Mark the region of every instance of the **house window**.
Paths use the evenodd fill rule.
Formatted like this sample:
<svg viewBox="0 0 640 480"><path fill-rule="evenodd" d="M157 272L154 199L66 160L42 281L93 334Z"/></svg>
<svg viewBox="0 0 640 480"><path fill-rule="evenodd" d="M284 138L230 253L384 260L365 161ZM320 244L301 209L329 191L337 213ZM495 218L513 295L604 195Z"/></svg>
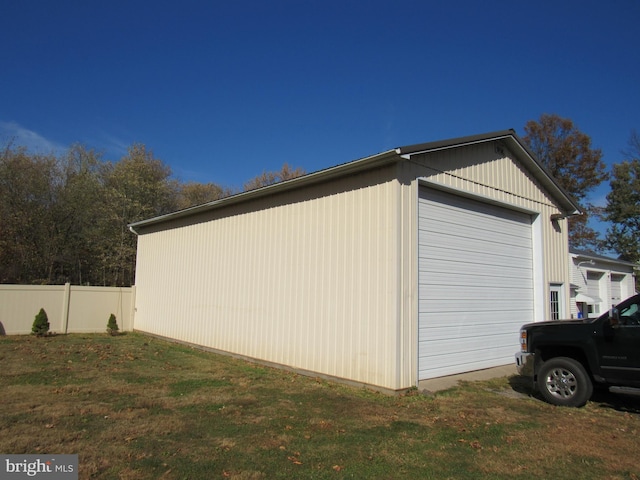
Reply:
<svg viewBox="0 0 640 480"><path fill-rule="evenodd" d="M550 310L551 320L558 320L564 317L563 289L561 284L552 284L550 287Z"/></svg>

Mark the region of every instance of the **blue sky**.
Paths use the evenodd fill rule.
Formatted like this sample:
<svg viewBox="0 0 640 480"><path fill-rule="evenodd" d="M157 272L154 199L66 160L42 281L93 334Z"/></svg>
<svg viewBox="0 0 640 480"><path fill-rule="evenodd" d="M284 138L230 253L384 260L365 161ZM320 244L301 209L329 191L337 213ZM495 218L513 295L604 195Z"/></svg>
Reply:
<svg viewBox="0 0 640 480"><path fill-rule="evenodd" d="M603 150L606 163L620 162L632 129L640 129L640 4L637 0L508 2L504 1L316 1L294 0L251 1L77 1L5 0L0 7L0 143L10 138L37 151L63 150L76 141L104 152L105 159L118 160L133 142L144 143L184 181L213 182L234 188L265 170L279 170L284 162L311 172L399 146L513 128L521 135L526 122L552 112L571 119ZM600 203L609 185L592 194L592 200Z"/></svg>

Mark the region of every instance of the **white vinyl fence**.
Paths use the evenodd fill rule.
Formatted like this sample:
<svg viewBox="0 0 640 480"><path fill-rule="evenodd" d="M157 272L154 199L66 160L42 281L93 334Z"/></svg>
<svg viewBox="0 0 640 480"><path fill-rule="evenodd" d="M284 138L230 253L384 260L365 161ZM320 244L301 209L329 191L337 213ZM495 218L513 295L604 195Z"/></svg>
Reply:
<svg viewBox="0 0 640 480"><path fill-rule="evenodd" d="M121 331L132 331L135 301L135 287L108 287L74 286L67 284L55 286L9 285L0 285L0 335L9 335L30 334L34 319L40 308L44 308L47 314L51 332L62 334L67 333L82 333L105 332L110 314L115 314L118 326Z"/></svg>

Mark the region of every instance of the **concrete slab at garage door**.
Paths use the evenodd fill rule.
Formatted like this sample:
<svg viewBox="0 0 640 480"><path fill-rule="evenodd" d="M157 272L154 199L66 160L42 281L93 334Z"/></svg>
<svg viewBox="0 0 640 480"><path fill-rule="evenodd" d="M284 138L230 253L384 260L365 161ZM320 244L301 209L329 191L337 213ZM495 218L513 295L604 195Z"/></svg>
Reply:
<svg viewBox="0 0 640 480"><path fill-rule="evenodd" d="M530 215L506 208L434 189L423 187L419 193L419 380L461 373L511 363L518 346L518 334L521 324L533 321L534 308L532 232Z"/></svg>

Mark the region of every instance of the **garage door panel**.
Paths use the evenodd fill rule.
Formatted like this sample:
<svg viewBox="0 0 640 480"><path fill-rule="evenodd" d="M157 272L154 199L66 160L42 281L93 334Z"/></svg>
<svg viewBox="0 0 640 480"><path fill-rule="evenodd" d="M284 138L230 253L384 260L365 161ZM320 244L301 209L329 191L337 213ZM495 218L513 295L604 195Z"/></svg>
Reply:
<svg viewBox="0 0 640 480"><path fill-rule="evenodd" d="M497 317L501 318L505 314L510 315L511 321L515 315L520 314L522 319L528 320L530 313L529 304L532 300L530 296L521 298L497 298L481 300L464 300L454 303L442 299L424 300L420 300L419 305L420 312L423 316L428 313L430 321L434 321L442 315L451 316L459 315L472 316L476 313L483 313L483 317L486 322L490 321L485 314L489 313L493 314L491 318ZM427 328L424 324L422 328Z"/></svg>
<svg viewBox="0 0 640 480"><path fill-rule="evenodd" d="M434 189L423 188L421 192L422 198L439 202L437 206L441 211L458 212L463 215L467 215L479 218L485 217L490 218L495 217L495 212L500 211L498 222L507 222L528 223L523 218L521 213L510 209L506 209L500 205L479 201L447 192ZM420 211L420 216L427 217L431 215L431 212Z"/></svg>
<svg viewBox="0 0 640 480"><path fill-rule="evenodd" d="M465 217L456 222L450 220L434 218L430 219L433 223L431 227L421 229L421 231L435 235L443 231L451 232L451 237L468 238L473 238L478 241L482 241L513 244L518 243L525 246L528 242L528 229L522 225L490 224L491 228L486 228L481 224L477 223L480 219L471 219L471 217Z"/></svg>
<svg viewBox="0 0 640 480"><path fill-rule="evenodd" d="M440 310L429 310L430 315L429 317L430 321L427 326L421 325L422 333L427 333L432 324L435 327L448 324L457 326L462 322L468 322L478 324L483 328L487 325L494 324L518 323L518 328L529 320L530 310L526 306L524 302L511 302L510 304L513 308L505 308L501 310L494 309L489 301L485 303L477 305L469 303L463 304L458 308L445 305L440 305ZM513 320L517 318L520 320Z"/></svg>
<svg viewBox="0 0 640 480"><path fill-rule="evenodd" d="M463 342L464 339L478 339L487 338L496 339L500 336L505 334L510 335L514 333L517 335L519 328L517 329L509 322L496 323L487 325L480 326L474 323L474 317L469 317L466 321L454 326L441 324L435 325L428 330L427 340L425 340L420 344L426 344L430 342L444 340L450 340ZM513 338L508 338L509 343L513 345Z"/></svg>
<svg viewBox="0 0 640 480"><path fill-rule="evenodd" d="M511 236L515 233L517 237L526 237L527 224L518 222L519 223L508 222L502 221L490 223L490 228L487 228L487 224L480 223L485 220L490 220L489 217L481 219L471 215L457 215L451 212L442 212L435 209L428 219L431 223L420 228L425 231L438 231L434 226L441 226L452 233L459 232L462 236L470 234L476 234L480 238L489 238L494 237L498 238Z"/></svg>
<svg viewBox="0 0 640 480"><path fill-rule="evenodd" d="M424 379L510 363L518 344L518 333L520 326L533 320L533 254L530 216L516 211L434 190L423 189L420 194L419 215L419 378Z"/></svg>
<svg viewBox="0 0 640 480"><path fill-rule="evenodd" d="M432 374L431 378L435 378L450 375L449 373L452 369L459 372L466 372L489 368L496 366L494 361L490 360L484 360L465 361L465 359L459 356L457 357L453 356L450 358L445 359L441 367L435 366L429 370Z"/></svg>
<svg viewBox="0 0 640 480"><path fill-rule="evenodd" d="M468 305L473 305L482 304L488 302L493 302L493 307L497 311L506 309L509 304L515 300L519 303L524 303L533 298L530 289L525 286L521 286L512 284L505 284L504 288L495 288L492 286L482 286L474 285L470 280L469 285L465 285L460 282L456 283L441 283L434 285L426 285L420 286L421 302L426 302L426 310L420 310L424 312L432 311L436 312L441 311L440 305L449 305L455 308L456 305L465 305L465 309L460 308L461 311L465 310ZM452 299L447 295L452 289L456 289L459 293L460 297L456 299Z"/></svg>
<svg viewBox="0 0 640 480"><path fill-rule="evenodd" d="M530 255L530 241L528 245L519 245L514 242L510 243L506 241L502 242L498 242L490 239L486 240L482 240L475 238L473 242L469 242L469 238L465 238L457 236L448 236L441 232L431 234L432 237L429 243L423 243L418 246L425 249L425 254L427 258L442 258L442 250L457 251L460 255L471 254L484 254L493 256L498 259L503 258L518 258Z"/></svg>
<svg viewBox="0 0 640 480"><path fill-rule="evenodd" d="M448 292L451 288L456 287L462 289L459 294L470 296L479 295L503 298L505 293L505 289L509 291L525 289L529 291L528 285L521 283L521 279L512 275L497 276L497 275L492 276L484 273L476 275L462 275L458 278L454 278L443 276L438 280L420 285L420 292L430 298L439 297ZM478 285L481 281L486 283Z"/></svg>
<svg viewBox="0 0 640 480"><path fill-rule="evenodd" d="M428 369L442 368L450 364L469 364L475 362L491 362L499 361L505 356L509 356L513 357L513 346L505 344L497 345L487 354L486 348L480 345L469 343L464 345L464 350L455 347L458 345L454 342L443 341L439 343L443 346L432 355L426 356L421 359L421 367ZM424 348L433 349L433 345L428 345ZM477 368L473 368L469 370L474 370Z"/></svg>
<svg viewBox="0 0 640 480"><path fill-rule="evenodd" d="M434 207L434 212L443 212L447 213L449 218L456 216L464 216L482 219L495 217L496 210L505 208L503 206L474 200L469 198L461 197L455 194L447 192L434 190L430 190L426 195L430 198L441 202L437 207L437 211ZM514 210L507 212L501 213L500 218L494 223L508 222L525 223L519 213ZM429 212L420 212L420 216L434 218L433 215L437 215L437 213ZM447 196L446 201L440 201Z"/></svg>
<svg viewBox="0 0 640 480"><path fill-rule="evenodd" d="M474 337L446 337L436 340L421 342L421 346L426 348L430 353L424 356L427 358L436 358L443 355L456 354L467 355L467 352L474 352L478 355L482 355L490 358L503 348L508 347L509 349L508 355L513 356L513 341L509 336L513 334L517 335L517 331L511 331L493 335L481 335ZM492 346L490 350L487 350L487 342L491 342Z"/></svg>
<svg viewBox="0 0 640 480"><path fill-rule="evenodd" d="M440 270L440 265L430 280L422 284L421 287L428 287L427 293L432 288L436 288L441 285L454 285L484 288L489 289L497 285L498 287L507 286L518 287L521 285L528 286L521 282L522 275L527 273L526 270L509 266L502 267L494 265L490 267L478 266L469 266L468 270L456 277L453 277L444 271ZM491 279L493 284L489 285L484 284L478 285L478 283L482 283L484 279ZM449 268L457 268L457 265L452 264ZM425 267L421 272L430 272Z"/></svg>
<svg viewBox="0 0 640 480"><path fill-rule="evenodd" d="M424 248L426 256L431 257L438 258L442 248L447 248L464 252L469 252L474 253L478 252L492 254L498 256L507 256L530 255L530 244L523 244L515 241L510 242L506 241L500 242L490 239L485 240L474 238L473 244L469 242L469 238L447 235L442 232L421 232L425 235L431 235L430 243L420 243L419 247ZM506 245L507 250L504 249Z"/></svg>
<svg viewBox="0 0 640 480"><path fill-rule="evenodd" d="M611 274L611 299L613 306L620 302L623 298L623 287L622 287L625 277L624 275L620 274Z"/></svg>
<svg viewBox="0 0 640 480"><path fill-rule="evenodd" d="M483 350L479 350L476 352L471 351L466 355L456 352L446 351L437 356L423 358L420 363L419 368L428 370L434 374L431 378L447 375L451 375L450 371L465 372L486 368L491 368L505 356L513 356L513 346L504 346L495 349L491 356L481 357Z"/></svg>
<svg viewBox="0 0 640 480"><path fill-rule="evenodd" d="M435 224L441 223L452 224L455 228L468 226L470 220L477 230L508 234L514 229L520 229L523 236L530 222L524 218L520 212L512 211L505 212L503 207L487 204L479 208L480 202L475 202L464 198L463 202L459 202L454 206L447 203L432 205L430 212L420 212L420 218L435 222ZM434 195L429 194L430 197L438 201L447 196L451 197L453 195L439 192ZM489 220L492 228L487 228L483 220ZM430 223L420 225L420 228L429 228ZM500 212L499 218L496 218L496 212ZM449 197L445 202L451 202ZM469 206L473 202L476 206ZM452 227L447 230L454 230Z"/></svg>

